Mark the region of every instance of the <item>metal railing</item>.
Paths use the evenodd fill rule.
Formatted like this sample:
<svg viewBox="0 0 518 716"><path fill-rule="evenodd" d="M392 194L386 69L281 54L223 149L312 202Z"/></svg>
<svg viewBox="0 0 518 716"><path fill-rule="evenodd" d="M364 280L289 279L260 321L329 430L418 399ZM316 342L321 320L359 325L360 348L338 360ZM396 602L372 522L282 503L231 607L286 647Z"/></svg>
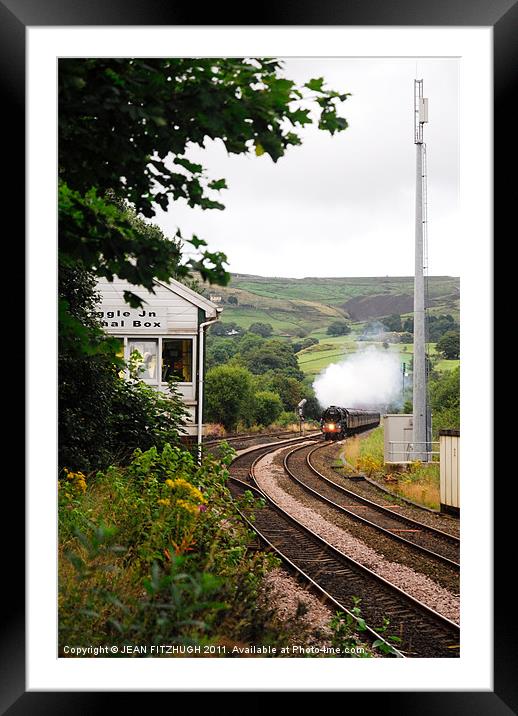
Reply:
<svg viewBox="0 0 518 716"><path fill-rule="evenodd" d="M388 453L386 461L399 463L408 462L419 460L426 462L431 462L434 456L440 456L439 450L430 450L426 448L439 445L439 441L416 442L398 441L388 441ZM402 449L393 449L399 445L406 446ZM415 447L420 445L424 445L425 449Z"/></svg>

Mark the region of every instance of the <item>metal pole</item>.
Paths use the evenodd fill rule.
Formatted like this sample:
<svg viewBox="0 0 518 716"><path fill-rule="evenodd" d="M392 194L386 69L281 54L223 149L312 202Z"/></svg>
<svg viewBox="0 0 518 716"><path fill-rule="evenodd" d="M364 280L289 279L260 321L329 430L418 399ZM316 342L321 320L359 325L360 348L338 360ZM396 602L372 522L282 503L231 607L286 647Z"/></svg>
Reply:
<svg viewBox="0 0 518 716"><path fill-rule="evenodd" d="M416 151L416 193L415 216L415 272L414 295L414 344L413 367L413 441L414 447L411 458L415 460L427 461L428 457L426 449L427 435L427 403L425 333L425 297L424 274L423 229L423 148L422 125L420 114L420 108L422 100L422 81L416 81L416 102L417 108L416 121L420 123L415 137Z"/></svg>
<svg viewBox="0 0 518 716"><path fill-rule="evenodd" d="M199 338L198 345L199 357L198 366L198 394L197 409L198 413L197 428L197 454L198 464L201 464L202 456L202 430L203 408L204 367L203 354L203 350L204 328L217 321L219 317L217 315L215 318L200 324L198 331Z"/></svg>

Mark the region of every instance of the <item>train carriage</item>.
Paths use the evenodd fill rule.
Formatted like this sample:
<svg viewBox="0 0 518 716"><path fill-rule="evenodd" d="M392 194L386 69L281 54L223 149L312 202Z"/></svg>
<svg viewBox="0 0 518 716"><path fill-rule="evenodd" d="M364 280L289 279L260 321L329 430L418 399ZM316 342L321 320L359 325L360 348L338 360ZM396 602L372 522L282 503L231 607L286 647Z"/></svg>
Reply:
<svg viewBox="0 0 518 716"><path fill-rule="evenodd" d="M342 407L331 405L323 413L320 421L321 429L325 439L339 440L351 435L377 426L380 422L380 412L357 409L347 409Z"/></svg>

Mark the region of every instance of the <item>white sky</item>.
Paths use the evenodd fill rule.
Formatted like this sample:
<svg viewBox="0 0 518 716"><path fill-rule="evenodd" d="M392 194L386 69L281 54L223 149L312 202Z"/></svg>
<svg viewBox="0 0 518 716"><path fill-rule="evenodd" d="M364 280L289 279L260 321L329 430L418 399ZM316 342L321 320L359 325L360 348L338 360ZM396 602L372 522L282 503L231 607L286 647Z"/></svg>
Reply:
<svg viewBox="0 0 518 716"><path fill-rule="evenodd" d="M179 225L185 237L194 233L209 242L209 249L227 253L230 272L283 277L413 275L415 196L415 146L413 142L413 79L424 79L424 96L429 98L429 123L423 126L428 158L428 230L430 275L460 275L460 258L458 188L459 175L458 158L458 59L305 58L285 60L285 75L300 83L323 75L329 88L353 94L342 106L340 114L348 120L349 128L333 137L311 126L302 131L303 145L291 148L275 165L268 156L228 156L222 142L210 142L204 151L193 147L187 156L203 164L211 178L226 178L229 189L219 193L225 211L190 209L183 201L171 203L168 213L159 210L155 220L169 236Z"/></svg>

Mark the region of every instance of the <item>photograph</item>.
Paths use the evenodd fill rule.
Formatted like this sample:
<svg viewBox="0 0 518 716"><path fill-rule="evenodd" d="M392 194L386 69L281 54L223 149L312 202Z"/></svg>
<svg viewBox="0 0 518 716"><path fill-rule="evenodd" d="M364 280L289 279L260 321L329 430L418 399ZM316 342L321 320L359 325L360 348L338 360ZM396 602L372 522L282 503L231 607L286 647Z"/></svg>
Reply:
<svg viewBox="0 0 518 716"><path fill-rule="evenodd" d="M457 659L463 653L460 626L460 429L461 259L459 207L459 58L412 57L231 57L65 57L58 60L58 605L58 658L286 658Z"/></svg>
<svg viewBox="0 0 518 716"><path fill-rule="evenodd" d="M3 77L13 130L5 161L17 168L15 136L26 142L27 324L27 481L16 503L26 507L25 590L7 618L0 714L96 712L123 692L339 691L370 698L370 705L403 713L507 714L513 702L513 653L503 589L493 586L493 529L503 529L492 470L492 102L500 103L512 56L504 10L465 12L452 0L451 13L429 6L372 15L302 11L270 25L224 25L190 25L156 0L143 7L88 4L37 11L30 0L0 0L1 55L10 69ZM18 585L19 550L12 550L6 569Z"/></svg>

